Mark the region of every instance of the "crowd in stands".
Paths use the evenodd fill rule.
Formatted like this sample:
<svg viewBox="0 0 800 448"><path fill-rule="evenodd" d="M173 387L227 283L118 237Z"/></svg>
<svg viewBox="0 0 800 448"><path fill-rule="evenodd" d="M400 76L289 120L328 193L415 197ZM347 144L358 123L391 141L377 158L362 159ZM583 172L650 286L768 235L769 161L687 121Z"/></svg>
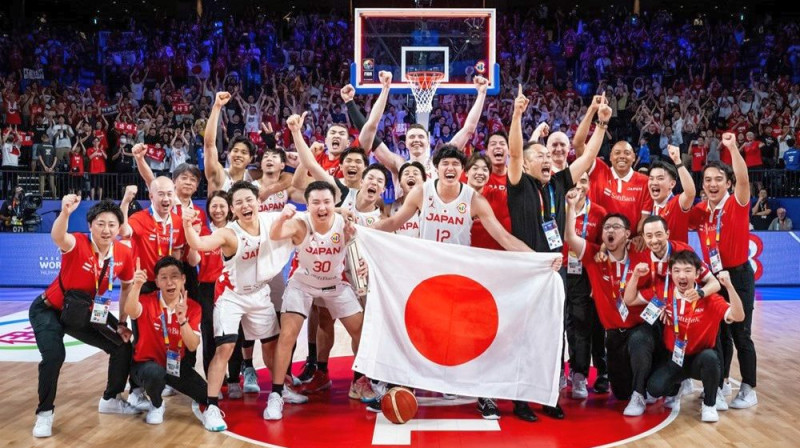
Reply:
<svg viewBox="0 0 800 448"><path fill-rule="evenodd" d="M0 37L0 123L2 127L2 171L38 171L42 194L54 198L69 191L56 191L53 173L68 173L75 179L67 188L95 199L121 196L121 191L103 191L102 173L136 173L131 146L139 141L148 144L147 160L154 173L164 173L187 161L203 167L202 138L215 91L227 90L236 96L226 107L219 148L236 135L248 135L262 150L267 144L294 150L286 120L291 114L310 109L312 118L303 133L308 141L322 140L328 124L348 121L338 90L348 82L353 41L352 28L346 17L305 13L289 18L260 14L251 18L222 21L174 21L167 27L129 21L128 27L89 34L71 28L42 28ZM748 18L703 16L680 18L661 10L637 17L623 12L602 17L537 8L527 15L504 13L498 14L497 53L502 75L501 94L488 98L482 119L466 151L482 151L489 133L508 127L516 86L521 83L532 104L523 122L526 138L542 120L572 137L586 109L586 98L604 92L613 110L609 142L626 138L638 151L637 166L644 170L651 161L665 157L667 145L680 146L685 164L697 172L707 160L731 161L719 141L722 131L734 131L750 168L780 170L784 175L752 177L766 187L787 191L785 172L800 170L800 154L794 144L800 137L800 27L795 20L766 16ZM472 97L441 95L430 116L432 148L447 143L463 124ZM416 115L405 96L394 96L377 134L393 152L407 156L403 134ZM218 154L224 164L227 153Z"/></svg>

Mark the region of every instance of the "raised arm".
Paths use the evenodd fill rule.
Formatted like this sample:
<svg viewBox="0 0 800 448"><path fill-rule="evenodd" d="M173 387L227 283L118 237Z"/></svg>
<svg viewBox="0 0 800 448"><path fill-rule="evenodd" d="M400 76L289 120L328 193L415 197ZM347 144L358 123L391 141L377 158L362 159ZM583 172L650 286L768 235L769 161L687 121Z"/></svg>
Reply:
<svg viewBox="0 0 800 448"><path fill-rule="evenodd" d="M565 242L574 253L582 254L585 249L586 242L582 237L578 235L575 229L576 213L576 209L579 196L577 190L573 189L566 193L567 208L566 209L565 236Z"/></svg>
<svg viewBox="0 0 800 448"><path fill-rule="evenodd" d="M198 214L196 210L189 208L184 208L182 212L182 220L187 243L192 249L203 252L213 251L218 248L222 248L223 255L227 256L231 256L235 254L237 248L238 242L236 237L232 230L225 228L217 229L210 235L204 236L200 236L193 226L193 222Z"/></svg>
<svg viewBox="0 0 800 448"><path fill-rule="evenodd" d="M381 92L372 107L367 121L359 134L359 141L361 146L365 151L369 151L372 147L379 123L382 118L388 98L392 79L392 73L385 71L379 71L379 77L382 87Z"/></svg>
<svg viewBox="0 0 800 448"><path fill-rule="evenodd" d="M379 220L373 227L378 230L389 232L393 232L400 228L405 223L422 207L423 187L421 184L416 186L409 192L400 209L391 217Z"/></svg>
<svg viewBox="0 0 800 448"><path fill-rule="evenodd" d="M750 190L750 184L747 166L737 146L734 133L725 132L722 136L722 144L728 148L731 155L733 169L736 182L734 192L737 202L741 205L749 204Z"/></svg>
<svg viewBox="0 0 800 448"><path fill-rule="evenodd" d="M260 184L259 193L259 200L264 201L270 196L279 192L287 189L291 187L293 178L292 174L287 172L282 172L279 177L279 181L269 185Z"/></svg>
<svg viewBox="0 0 800 448"><path fill-rule="evenodd" d="M204 134L204 157L205 165L204 169L206 177L209 182L209 191L215 191L224 181L224 173L223 168L218 159L218 150L216 145L217 133L217 129L222 108L230 101L231 97L230 93L226 92L217 92L216 97L207 122Z"/></svg>
<svg viewBox="0 0 800 448"><path fill-rule="evenodd" d="M575 150L577 158L583 154L586 144L586 140L591 124L592 120L597 112L600 105L604 103L607 104L607 100L604 94L600 95L595 95L588 107L587 112L579 124L572 141L572 145Z"/></svg>
<svg viewBox="0 0 800 448"><path fill-rule="evenodd" d="M524 96L521 83L518 88L518 94L515 99L512 119L509 132L509 150L510 156L508 172L509 182L513 185L518 184L522 178L523 168L523 138L521 121L530 101Z"/></svg>
<svg viewBox="0 0 800 448"><path fill-rule="evenodd" d="M303 112L302 116L295 114L289 117L286 122L287 126L292 134L293 139L298 153L298 158L301 163L309 172L314 179L327 182L335 186L335 181L333 177L319 165L310 149L303 138L302 131L302 126L308 112Z"/></svg>
<svg viewBox="0 0 800 448"><path fill-rule="evenodd" d="M355 94L354 86L347 84L339 91L347 109L347 113L345 115L351 123L361 130L367 122L358 108L353 99ZM400 168L405 161L403 157L390 151L382 141L376 146L373 138L372 150L376 159L395 174L398 174Z"/></svg>
<svg viewBox="0 0 800 448"><path fill-rule="evenodd" d="M53 224L51 230L51 238L61 251L65 253L73 249L76 242L75 237L67 232L69 219L72 213L77 209L80 204L81 200L80 196L72 194L63 196L61 211Z"/></svg>
<svg viewBox="0 0 800 448"><path fill-rule="evenodd" d="M497 219L487 200L482 195L476 194L472 197L471 209L480 220L487 232L505 249L509 251L526 252L532 252L534 251L523 242L506 231Z"/></svg>
<svg viewBox="0 0 800 448"><path fill-rule="evenodd" d="M722 271L717 275L720 283L727 291L730 303L730 312L727 317L728 323L735 322L742 322L746 317L742 302L734 286L731 281L729 271Z"/></svg>
<svg viewBox="0 0 800 448"><path fill-rule="evenodd" d="M690 172L688 170L681 162L680 151L678 147L672 145L668 145L669 156L678 168L678 173L683 190L679 198L681 208L684 212L690 210L693 205L696 194L696 188Z"/></svg>
<svg viewBox="0 0 800 448"><path fill-rule="evenodd" d="M612 111L611 107L605 103L601 103L598 107L597 116L598 114L598 122L592 135L584 151L569 167L574 183L577 184L583 173L587 172L595 161L605 136L608 125L608 121L611 117Z"/></svg>
<svg viewBox="0 0 800 448"><path fill-rule="evenodd" d="M298 245L301 243L307 229L303 221L299 219L293 219L296 215L296 207L289 203L284 208L278 220L273 223L270 230L270 239L275 240L282 240L291 238L293 244Z"/></svg>
<svg viewBox="0 0 800 448"><path fill-rule="evenodd" d="M631 278L625 287L623 299L627 306L644 305L650 303L639 293L638 286L639 280L650 272L647 263L638 263L633 270Z"/></svg>
<svg viewBox="0 0 800 448"><path fill-rule="evenodd" d="M147 272L141 268L140 258L137 257L136 260L134 278L133 283L123 304L120 305L125 314L133 319L137 319L141 315L142 309L140 302L140 295L142 286L147 282Z"/></svg>
<svg viewBox="0 0 800 448"><path fill-rule="evenodd" d="M487 93L488 85L488 79L477 75L473 80L477 91L477 96L474 103L467 116L463 127L454 135L449 143L456 146L461 152L469 141L475 132L477 125L482 113Z"/></svg>
<svg viewBox="0 0 800 448"><path fill-rule="evenodd" d="M149 165L145 160L146 148L143 143L138 143L132 147L132 152L134 157L136 161L137 169L140 175L143 179L145 184L149 186L155 177Z"/></svg>

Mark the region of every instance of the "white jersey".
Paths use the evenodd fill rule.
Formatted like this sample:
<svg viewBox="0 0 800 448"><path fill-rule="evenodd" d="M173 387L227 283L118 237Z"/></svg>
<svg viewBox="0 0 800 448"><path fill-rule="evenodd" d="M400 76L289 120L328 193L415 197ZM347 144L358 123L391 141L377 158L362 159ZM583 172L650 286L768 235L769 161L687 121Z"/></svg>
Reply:
<svg viewBox="0 0 800 448"><path fill-rule="evenodd" d="M382 211L380 207L368 212L362 212L356 209L356 201L359 190L351 188L341 204L340 208L349 210L354 213L356 220L356 224L366 226L370 226L379 221L382 217Z"/></svg>
<svg viewBox="0 0 800 448"><path fill-rule="evenodd" d="M234 181L231 177L228 169L223 169L225 177L225 179L221 187L222 191L228 192L233 185ZM245 170L243 180L254 183L254 179L251 176L248 170Z"/></svg>
<svg viewBox="0 0 800 448"><path fill-rule="evenodd" d="M416 213L397 230L394 232L397 234L404 235L416 238L420 238L420 214L418 210ZM402 205L402 201L396 201L392 204L391 211L391 215L397 214Z"/></svg>
<svg viewBox="0 0 800 448"><path fill-rule="evenodd" d="M282 211L288 200L289 194L288 190L283 190L273 194L266 198L259 206L259 212L278 212ZM260 190L261 186L260 181L257 180L252 183Z"/></svg>
<svg viewBox="0 0 800 448"><path fill-rule="evenodd" d="M419 223L420 237L423 239L468 246L471 244L471 230L472 224L471 205L474 189L464 184L460 184L461 191L456 199L448 203L444 203L436 191L435 180L427 180L423 186L423 200Z"/></svg>
<svg viewBox="0 0 800 448"><path fill-rule="evenodd" d="M347 254L344 232L345 220L341 215L336 214L331 228L326 234L320 234L314 231L308 214L303 213L300 219L304 220L308 229L302 242L297 248L296 254L298 265L290 280L297 281L304 285L319 289L331 288L343 282L343 273L345 268L346 252Z"/></svg>
<svg viewBox="0 0 800 448"><path fill-rule="evenodd" d="M272 224L279 219L280 213L258 213L259 235L252 235L242 229L237 221L229 223L226 227L232 230L236 235L238 241L237 250L234 256L229 259L223 256L223 283L234 292L240 294L251 294L266 287L272 278L280 274L290 257L293 247L290 240L277 241L269 239L269 234Z"/></svg>

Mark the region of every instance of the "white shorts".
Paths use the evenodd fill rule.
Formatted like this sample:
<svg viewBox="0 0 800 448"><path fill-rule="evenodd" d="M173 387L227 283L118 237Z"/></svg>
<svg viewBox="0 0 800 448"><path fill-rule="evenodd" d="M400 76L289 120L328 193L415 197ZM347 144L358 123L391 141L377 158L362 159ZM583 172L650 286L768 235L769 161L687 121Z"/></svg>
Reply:
<svg viewBox="0 0 800 448"><path fill-rule="evenodd" d="M234 342L238 336L238 330L240 322L246 340L260 340L272 338L279 334L279 327L275 309L270 299L270 287L264 287L263 289L246 295L236 293L229 289L225 289L216 302L213 314L215 338L231 336Z"/></svg>
<svg viewBox="0 0 800 448"><path fill-rule="evenodd" d="M286 287L282 273L275 276L269 283L270 294L270 298L275 310L278 311L282 309L283 297L284 292Z"/></svg>
<svg viewBox="0 0 800 448"><path fill-rule="evenodd" d="M348 317L363 311L356 295L349 283L343 282L324 290L311 287L290 279L285 291L281 313L292 312L308 317L312 304L327 308L333 319L339 319Z"/></svg>

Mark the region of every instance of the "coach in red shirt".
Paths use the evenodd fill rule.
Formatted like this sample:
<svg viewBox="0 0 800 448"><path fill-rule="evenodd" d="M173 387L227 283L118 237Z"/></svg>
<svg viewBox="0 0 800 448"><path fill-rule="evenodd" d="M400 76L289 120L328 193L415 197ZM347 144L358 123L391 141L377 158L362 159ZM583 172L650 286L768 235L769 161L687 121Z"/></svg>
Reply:
<svg viewBox="0 0 800 448"><path fill-rule="evenodd" d="M131 251L128 247L116 240L123 217L120 207L108 200L99 202L92 207L87 214L90 236L80 233L67 233L69 217L80 205L80 196L66 195L62 200L62 209L51 230L51 237L62 252L61 271L45 292L33 301L30 308L30 320L42 359L39 365L37 418L33 432L34 437L49 437L52 433L53 412L59 374L66 355L63 340L65 333L80 341L101 349L110 355L106 388L98 407L100 413L135 414L136 410L118 397L124 389L130 366L131 356L130 332L119 326L120 338L115 341L101 333L90 321L66 323L62 322L65 291L79 291L94 299L110 293L114 278L122 282L121 301L128 295L134 271ZM117 321L104 307L111 301L94 300L89 309L99 325L114 325Z"/></svg>
<svg viewBox="0 0 800 448"><path fill-rule="evenodd" d="M708 199L696 205L690 216L690 226L697 228L705 261L715 274L726 269L730 274L730 279L743 304L745 316L744 321L722 326L721 335L723 358L723 380L729 377L734 345L737 349L742 382L738 395L729 405L734 408L747 408L757 404L756 388L756 351L751 335L755 283L754 272L749 262L749 205L750 185L747 166L738 148L733 133L723 133L722 144L729 148L732 159L732 167L716 162L709 162L703 170L703 188ZM734 186L734 195L728 192Z"/></svg>
<svg viewBox="0 0 800 448"><path fill-rule="evenodd" d="M688 243L689 221L689 213L693 205L696 194L696 188L690 172L686 168L681 161L679 148L671 145L667 147L674 164L673 165L660 161L653 162L650 167L648 189L652 203L650 215L660 216L666 221L670 236L672 240ZM684 192L676 196L673 192L679 175Z"/></svg>
<svg viewBox="0 0 800 448"><path fill-rule="evenodd" d="M163 422L165 407L161 394L167 384L176 390L190 396L195 402L201 402L206 398L207 383L194 369L194 364L186 357L187 353L196 350L200 342L201 308L196 302L189 300L184 288L186 279L181 261L168 255L160 259L154 267L155 280L158 290L148 294L141 294L141 289L148 279L138 260L133 287L125 305L126 312L138 322L138 334L135 342L131 374L136 382L144 387L152 402L145 421L150 424L159 424Z"/></svg>

